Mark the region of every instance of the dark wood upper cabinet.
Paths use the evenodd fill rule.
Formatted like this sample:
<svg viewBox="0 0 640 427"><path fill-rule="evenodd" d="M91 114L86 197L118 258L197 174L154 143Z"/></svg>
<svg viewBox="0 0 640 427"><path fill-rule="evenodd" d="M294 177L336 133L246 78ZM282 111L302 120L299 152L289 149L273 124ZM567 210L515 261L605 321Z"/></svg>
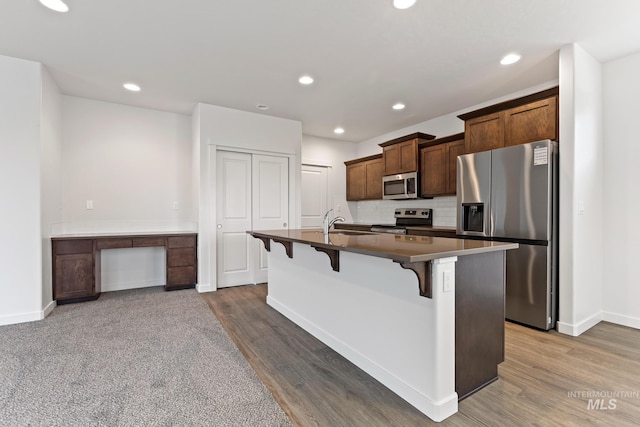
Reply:
<svg viewBox="0 0 640 427"><path fill-rule="evenodd" d="M558 141L558 86L551 89L516 99L497 104L478 110L458 116L465 121L465 153L471 153L527 143L544 139L548 139Z"/></svg>
<svg viewBox="0 0 640 427"><path fill-rule="evenodd" d="M382 185L383 167L382 159L371 160L365 163L365 176L366 180L365 191L365 199L382 199L383 191Z"/></svg>
<svg viewBox="0 0 640 427"><path fill-rule="evenodd" d="M467 135L465 142L465 152L471 153L489 150L504 147L504 112L499 112L475 118L465 122L465 135Z"/></svg>
<svg viewBox="0 0 640 427"><path fill-rule="evenodd" d="M435 136L418 132L379 144L383 149L383 153L384 175L391 175L418 171L418 144L424 141L434 140Z"/></svg>
<svg viewBox="0 0 640 427"><path fill-rule="evenodd" d="M505 146L517 145L545 139L557 141L557 97L552 97L540 101L534 102L515 108L506 111L504 116L505 124Z"/></svg>
<svg viewBox="0 0 640 427"><path fill-rule="evenodd" d="M382 153L377 155L370 156L345 162L346 168L346 192L348 201L369 200L382 199L382 194L383 158Z"/></svg>
<svg viewBox="0 0 640 427"><path fill-rule="evenodd" d="M420 170L421 186L421 197L429 197L446 193L447 186L446 183L447 178L446 169L447 165L445 143L439 145L422 148L420 150L421 166Z"/></svg>
<svg viewBox="0 0 640 427"><path fill-rule="evenodd" d="M454 195L456 192L456 178L457 156L465 153L464 136L464 132L446 137L436 139L420 146L420 163L421 197L430 197L448 195Z"/></svg>
<svg viewBox="0 0 640 427"><path fill-rule="evenodd" d="M461 155L465 154L465 141L463 135L462 138L456 141L447 144L448 165L447 172L448 177L447 186L447 194L456 194L457 188L457 157Z"/></svg>

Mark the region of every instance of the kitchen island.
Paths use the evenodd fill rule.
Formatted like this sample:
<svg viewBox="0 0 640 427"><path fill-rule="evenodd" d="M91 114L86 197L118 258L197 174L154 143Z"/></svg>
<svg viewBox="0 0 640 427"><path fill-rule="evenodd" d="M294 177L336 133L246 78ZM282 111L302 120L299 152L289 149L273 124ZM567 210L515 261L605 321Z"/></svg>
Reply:
<svg viewBox="0 0 640 427"><path fill-rule="evenodd" d="M420 236L409 236L337 230L326 235L319 229L303 230L251 231L251 235L262 240L269 251L269 281L267 303L375 378L435 421L440 421L457 412L458 400L497 379L497 365L504 359L504 288L505 250L518 248L516 244Z"/></svg>

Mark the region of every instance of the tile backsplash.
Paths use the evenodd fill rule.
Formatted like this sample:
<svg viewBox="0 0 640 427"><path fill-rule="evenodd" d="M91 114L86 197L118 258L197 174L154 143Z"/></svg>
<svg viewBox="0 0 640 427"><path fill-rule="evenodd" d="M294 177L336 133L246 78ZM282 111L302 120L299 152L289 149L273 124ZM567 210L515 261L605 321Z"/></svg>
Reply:
<svg viewBox="0 0 640 427"><path fill-rule="evenodd" d="M450 196L448 197L439 197L432 199L398 200L379 200L350 202L351 207L356 205L355 209L351 209L355 222L361 223L382 224L391 224L395 223L394 212L396 208L429 208L433 209L433 226L440 227L456 227L456 196Z"/></svg>

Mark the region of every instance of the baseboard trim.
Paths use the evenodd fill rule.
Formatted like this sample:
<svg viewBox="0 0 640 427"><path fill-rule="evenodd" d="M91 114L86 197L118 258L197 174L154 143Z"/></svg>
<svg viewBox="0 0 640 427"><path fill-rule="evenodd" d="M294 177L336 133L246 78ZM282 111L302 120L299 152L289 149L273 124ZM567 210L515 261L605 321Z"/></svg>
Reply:
<svg viewBox="0 0 640 427"><path fill-rule="evenodd" d="M632 327L630 328L640 329L640 318L630 316L622 315L615 313L603 311L602 316L602 320L605 321L623 326Z"/></svg>
<svg viewBox="0 0 640 427"><path fill-rule="evenodd" d="M0 326L15 324L23 323L41 320L44 318L43 311L34 311L36 312L21 313L17 314L7 315L0 316Z"/></svg>
<svg viewBox="0 0 640 427"><path fill-rule="evenodd" d="M557 323L557 328L558 332L568 335L573 336L578 336L580 335L603 320L603 313L604 312L600 311L585 319L575 324L571 324L559 321Z"/></svg>
<svg viewBox="0 0 640 427"><path fill-rule="evenodd" d="M324 330L308 320L303 316L284 305L272 297L267 296L267 304L291 320L312 335L376 379L433 420L439 422L454 414L458 411L458 396L456 392L441 401L435 401L416 390L411 386L392 374L384 368Z"/></svg>
<svg viewBox="0 0 640 427"><path fill-rule="evenodd" d="M48 304L47 305L42 312L42 319L46 318L53 310L57 305L56 300L52 301Z"/></svg>
<svg viewBox="0 0 640 427"><path fill-rule="evenodd" d="M197 292L201 293L212 292L217 290L216 287L215 287L210 284L202 284L198 283L200 284L196 284L196 288Z"/></svg>

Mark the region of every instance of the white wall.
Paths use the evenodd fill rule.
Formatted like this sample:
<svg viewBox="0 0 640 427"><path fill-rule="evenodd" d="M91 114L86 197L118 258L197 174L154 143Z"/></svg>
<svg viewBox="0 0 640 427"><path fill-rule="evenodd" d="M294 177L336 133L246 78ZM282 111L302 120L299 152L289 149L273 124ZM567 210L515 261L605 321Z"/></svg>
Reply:
<svg viewBox="0 0 640 427"><path fill-rule="evenodd" d="M355 215L349 208L351 207L346 200L346 167L344 162L353 159L357 157L357 144L352 142L340 141L307 135L302 135L302 163L307 165L328 166L328 192L329 208L335 209L333 214L343 216L347 222L353 222Z"/></svg>
<svg viewBox="0 0 640 427"><path fill-rule="evenodd" d="M52 298L52 263L50 238L53 225L61 222L61 170L62 132L61 128L62 116L61 94L57 86L44 67L42 67L41 131L40 177L41 195L41 228L42 270L42 308L46 315L52 310L55 305Z"/></svg>
<svg viewBox="0 0 640 427"><path fill-rule="evenodd" d="M0 215L0 325L42 319L42 256L40 212L41 200L40 182L41 94L41 64L0 55L0 198L2 205Z"/></svg>
<svg viewBox="0 0 640 427"><path fill-rule="evenodd" d="M216 235L215 231L216 195L215 177L216 153L217 149L225 149L281 155L289 157L289 183L290 205L289 220L290 228L299 228L301 207L300 187L301 175L301 150L302 124L298 121L274 117L206 104L197 104L192 117L192 125L200 140L193 141L199 148L199 219L198 223L199 241L198 264L198 292L216 291Z"/></svg>
<svg viewBox="0 0 640 427"><path fill-rule="evenodd" d="M602 316L604 237L602 229L604 225L603 206L603 128L602 107L603 97L601 64L577 44L564 46L560 53L560 185L559 256L560 268L559 316L558 331L577 336L599 322Z"/></svg>
<svg viewBox="0 0 640 427"><path fill-rule="evenodd" d="M640 288L637 276L636 263L640 257L640 250L636 244L640 239L640 229L637 224L640 207L640 192L637 187L640 182L640 169L637 161L640 157L640 145L637 140L638 131L636 126L640 111L637 100L640 99L640 52L605 64L603 70L604 102L604 203L606 215L603 225L604 232L603 319L640 329Z"/></svg>
<svg viewBox="0 0 640 427"><path fill-rule="evenodd" d="M63 169L62 176L62 221L54 227L54 233L103 232L196 231L195 203L193 198L191 120L188 116L68 96L62 96ZM157 286L165 284L165 256L161 247L102 251L102 290L107 291L149 286ZM86 200L92 200L94 209L86 209ZM173 209L177 201L179 210Z"/></svg>
<svg viewBox="0 0 640 427"><path fill-rule="evenodd" d="M162 229L181 228L184 223L195 221L195 207L193 203L191 172L192 159L191 146L191 120L188 116L68 96L63 96L63 219L66 227L72 231L87 227L92 231L109 231L112 224L117 224L117 231L136 230L141 227L146 229L156 227ZM85 208L85 200L92 200L94 207L91 211ZM174 201L179 203L179 210L173 210Z"/></svg>

